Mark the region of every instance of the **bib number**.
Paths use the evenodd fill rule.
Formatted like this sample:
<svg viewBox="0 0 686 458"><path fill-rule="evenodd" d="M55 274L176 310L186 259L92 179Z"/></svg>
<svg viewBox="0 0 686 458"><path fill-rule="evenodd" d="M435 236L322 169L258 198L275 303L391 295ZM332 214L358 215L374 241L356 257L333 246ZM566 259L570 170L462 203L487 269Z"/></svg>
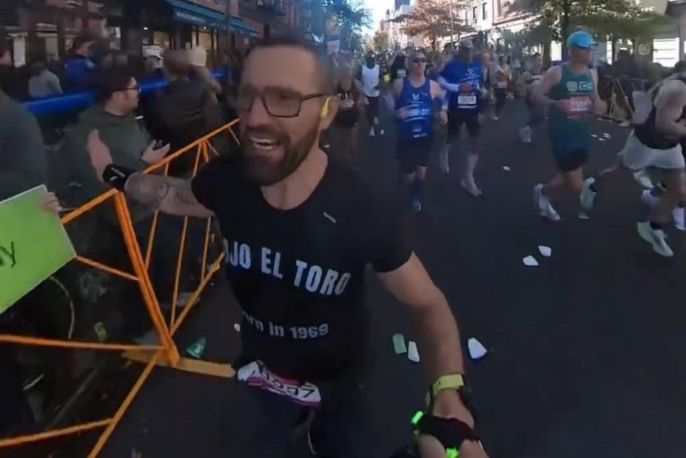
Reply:
<svg viewBox="0 0 686 458"><path fill-rule="evenodd" d="M476 95L458 95L458 106L472 106L476 105L477 99Z"/></svg>
<svg viewBox="0 0 686 458"><path fill-rule="evenodd" d="M397 72L397 77L400 78L405 78L406 76L406 70L403 69L399 69Z"/></svg>
<svg viewBox="0 0 686 458"><path fill-rule="evenodd" d="M237 379L251 386L263 389L273 393L287 398L297 404L308 407L317 407L321 402L321 395L317 386L310 383L301 383L281 377L273 373L261 361L254 361L242 367L237 372Z"/></svg>
<svg viewBox="0 0 686 458"><path fill-rule="evenodd" d="M570 98L570 111L569 116L572 118L579 118L591 112L593 103L591 97L587 96L576 96Z"/></svg>
<svg viewBox="0 0 686 458"><path fill-rule="evenodd" d="M508 82L506 81L498 81L496 84L498 89L506 89L508 86Z"/></svg>

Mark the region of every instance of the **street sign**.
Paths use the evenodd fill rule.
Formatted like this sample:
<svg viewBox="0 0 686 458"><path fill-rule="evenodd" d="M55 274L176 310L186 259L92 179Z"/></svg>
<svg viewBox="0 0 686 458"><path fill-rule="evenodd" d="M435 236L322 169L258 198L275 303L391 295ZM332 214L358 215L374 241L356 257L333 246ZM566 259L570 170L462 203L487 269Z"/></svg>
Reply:
<svg viewBox="0 0 686 458"><path fill-rule="evenodd" d="M39 202L47 193L47 188L42 185L0 202L0 315L55 272L76 256L74 248L58 216L42 209Z"/></svg>

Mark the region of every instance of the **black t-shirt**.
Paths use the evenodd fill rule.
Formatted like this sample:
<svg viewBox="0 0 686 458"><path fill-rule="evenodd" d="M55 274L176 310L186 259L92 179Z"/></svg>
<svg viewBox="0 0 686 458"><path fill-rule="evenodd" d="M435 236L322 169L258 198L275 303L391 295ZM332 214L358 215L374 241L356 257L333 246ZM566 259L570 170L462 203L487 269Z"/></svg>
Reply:
<svg viewBox="0 0 686 458"><path fill-rule="evenodd" d="M342 373L363 369L369 321L365 300L364 276L366 264L371 263L377 272L390 272L403 265L411 255L398 219L388 206L379 205L355 173L349 166L330 157L325 174L314 192L302 205L291 210L274 209L264 198L260 187L249 183L243 176L240 157L217 159L208 164L192 182L193 192L199 202L215 213L228 249L227 275L243 312L242 338L244 351L241 360L261 360L277 374L298 380L311 382L332 380Z"/></svg>

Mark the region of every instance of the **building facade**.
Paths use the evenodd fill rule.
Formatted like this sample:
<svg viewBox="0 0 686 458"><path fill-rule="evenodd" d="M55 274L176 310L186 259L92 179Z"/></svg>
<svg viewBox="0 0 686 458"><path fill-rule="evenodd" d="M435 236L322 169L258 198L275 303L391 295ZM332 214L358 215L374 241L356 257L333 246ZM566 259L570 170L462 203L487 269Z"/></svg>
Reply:
<svg viewBox="0 0 686 458"><path fill-rule="evenodd" d="M219 50L244 49L254 40L300 26L302 13L298 0L34 0L30 2L23 0L0 0L0 39L6 41L12 51L13 63L19 67L34 59L61 60L66 58L75 37L86 32L109 42L110 48L124 50L132 54L142 54L146 47L177 49L201 46L208 50L211 59L217 57Z"/></svg>

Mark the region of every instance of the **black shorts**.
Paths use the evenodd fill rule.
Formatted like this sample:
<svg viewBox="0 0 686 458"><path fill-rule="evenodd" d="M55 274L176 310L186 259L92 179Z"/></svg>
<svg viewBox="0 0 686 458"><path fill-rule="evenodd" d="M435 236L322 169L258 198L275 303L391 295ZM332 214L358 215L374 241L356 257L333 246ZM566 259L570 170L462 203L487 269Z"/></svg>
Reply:
<svg viewBox="0 0 686 458"><path fill-rule="evenodd" d="M431 136L415 139L411 139L399 137L397 145L397 152L400 170L402 174L410 174L415 173L418 167L428 167L429 157L432 148L433 140Z"/></svg>
<svg viewBox="0 0 686 458"><path fill-rule="evenodd" d="M564 152L557 149L553 148L553 155L557 164L558 168L561 172L570 172L580 168L588 161L588 150L584 149L575 150L571 152Z"/></svg>
<svg viewBox="0 0 686 458"><path fill-rule="evenodd" d="M473 110L450 110L448 114L448 138L451 140L459 138L460 130L462 124L465 124L470 138L478 138L480 134L481 128L479 117L479 112L478 108Z"/></svg>
<svg viewBox="0 0 686 458"><path fill-rule="evenodd" d="M367 112L370 116L372 116L377 117L379 113L379 96L375 97L367 96L368 103Z"/></svg>

